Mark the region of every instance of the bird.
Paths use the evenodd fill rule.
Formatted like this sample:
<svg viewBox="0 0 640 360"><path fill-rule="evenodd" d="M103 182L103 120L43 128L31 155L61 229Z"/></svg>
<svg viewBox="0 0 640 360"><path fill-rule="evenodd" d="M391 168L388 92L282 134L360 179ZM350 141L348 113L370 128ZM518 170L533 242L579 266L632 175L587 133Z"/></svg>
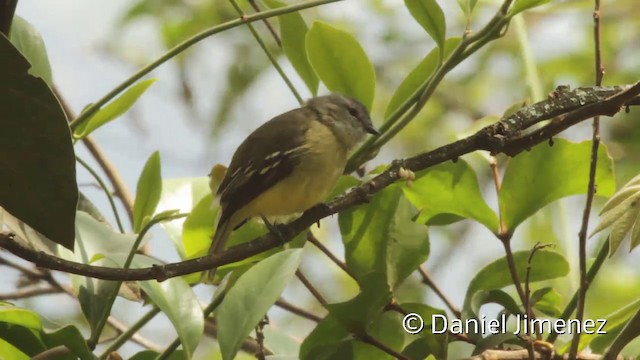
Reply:
<svg viewBox="0 0 640 360"><path fill-rule="evenodd" d="M369 134L376 135L380 134L373 124L367 108L355 98L337 93L311 98L302 106L274 117L253 131L236 149L229 166L216 191L220 206L218 222L209 251L209 255L222 252L232 231L240 227L249 219L255 217L267 218L301 213L324 201L334 187L344 171L350 152ZM215 273L214 268L208 272L208 279L212 280Z"/></svg>

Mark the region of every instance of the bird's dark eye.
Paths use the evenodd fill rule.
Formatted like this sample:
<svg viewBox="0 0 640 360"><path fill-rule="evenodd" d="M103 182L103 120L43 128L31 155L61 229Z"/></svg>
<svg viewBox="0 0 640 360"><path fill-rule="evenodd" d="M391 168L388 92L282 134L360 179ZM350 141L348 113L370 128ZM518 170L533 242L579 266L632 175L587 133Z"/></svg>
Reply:
<svg viewBox="0 0 640 360"><path fill-rule="evenodd" d="M357 117L358 116L358 112L355 108L351 107L349 107L348 110L349 114L354 117Z"/></svg>

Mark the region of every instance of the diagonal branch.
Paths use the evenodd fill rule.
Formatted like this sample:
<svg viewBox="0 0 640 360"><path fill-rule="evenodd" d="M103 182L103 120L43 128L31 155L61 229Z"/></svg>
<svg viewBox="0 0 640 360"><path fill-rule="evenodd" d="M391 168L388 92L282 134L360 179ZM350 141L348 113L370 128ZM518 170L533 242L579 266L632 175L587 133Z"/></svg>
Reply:
<svg viewBox="0 0 640 360"><path fill-rule="evenodd" d="M122 269L87 265L68 261L26 248L13 241L12 234L0 233L0 246L16 255L41 267L107 280L129 281L154 279L161 281L169 278L206 270L242 260L265 251L281 246L321 219L366 202L368 196L382 190L399 179L399 171L400 167L416 172L447 161L456 161L460 156L479 150L489 151L493 154L502 153L513 156L551 138L572 125L598 115L613 116L624 107L640 104L640 82L633 85L603 88L599 87L581 88L571 91L563 89L547 99L522 109L512 115L482 129L473 135L422 154L407 159L394 161L388 169L367 182L328 203L317 206L307 211L299 218L280 228L280 235L268 234L245 243L233 247L222 253L179 262L137 269ZM551 122L539 129L523 134L531 125L553 118Z"/></svg>

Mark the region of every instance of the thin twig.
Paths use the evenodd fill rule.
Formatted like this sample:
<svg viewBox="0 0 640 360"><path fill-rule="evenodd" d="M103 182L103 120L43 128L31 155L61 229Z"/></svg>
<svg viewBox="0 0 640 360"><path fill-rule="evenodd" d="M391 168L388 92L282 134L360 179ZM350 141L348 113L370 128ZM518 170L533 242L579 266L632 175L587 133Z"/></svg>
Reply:
<svg viewBox="0 0 640 360"><path fill-rule="evenodd" d="M12 293L0 294L0 300L15 300L29 298L44 295L57 294L61 292L61 290L53 287L44 288L36 286L26 288L22 289L19 289Z"/></svg>
<svg viewBox="0 0 640 360"><path fill-rule="evenodd" d="M294 314L306 319L316 322L322 321L322 318L306 310L296 306L282 299L276 301L275 305Z"/></svg>
<svg viewBox="0 0 640 360"><path fill-rule="evenodd" d="M589 284L594 280L602 265L606 259L609 253L609 239L607 239L601 246L595 259L593 263L589 269L587 275L587 280ZM571 315L575 309L580 290L578 289L567 304L563 312L558 319L567 320ZM557 338L559 334L552 328L550 333L545 342L554 343Z"/></svg>
<svg viewBox="0 0 640 360"><path fill-rule="evenodd" d="M296 275L298 278L311 293L318 302L324 306L328 305L325 299L318 291L310 282L306 276L302 273L300 269L296 270Z"/></svg>
<svg viewBox="0 0 640 360"><path fill-rule="evenodd" d="M256 340L258 347L256 352L256 356L257 360L266 360L264 342L265 337L263 331L265 326L269 324L269 320L266 315L258 324L255 329L256 335Z"/></svg>
<svg viewBox="0 0 640 360"><path fill-rule="evenodd" d="M106 195L113 212L118 228L122 234L125 231L123 226L121 220L111 193L95 170L87 163L83 160L80 157L76 156L76 161L82 165L94 178L98 183L100 187Z"/></svg>
<svg viewBox="0 0 640 360"><path fill-rule="evenodd" d="M579 294L576 315L577 322L581 323L584 316L585 309L586 295L589 285L587 278L587 274L586 263L587 259L586 248L587 234L590 214L593 200L596 190L596 175L600 137L599 116L593 118L593 128L591 157L586 201L583 213L581 228L579 232L579 261L580 283ZM604 71L601 58L600 37L600 0L595 0L593 15L594 25L595 68L595 86L601 86ZM569 354L570 358L575 358L578 351L580 336L580 331L576 331L573 337Z"/></svg>
<svg viewBox="0 0 640 360"><path fill-rule="evenodd" d="M277 60L268 48L252 24L248 23L247 22L247 26L261 48L265 53L273 66L285 83L294 96L300 104L304 104L304 99L302 98L297 90L277 61ZM230 0L233 6L241 17L245 17L244 13L238 4L236 0Z"/></svg>
<svg viewBox="0 0 640 360"><path fill-rule="evenodd" d="M507 234L499 237L504 247L505 251L506 258L512 280L517 291L522 304L525 304L526 301L525 294L520 281L512 251L510 242L511 238L511 234Z"/></svg>
<svg viewBox="0 0 640 360"><path fill-rule="evenodd" d="M247 242L234 246L219 254L139 269L126 269L89 265L66 260L30 249L14 241L12 234L0 233L0 246L14 254L41 267L106 280L121 280L128 281L153 279L161 281L174 277L206 270L239 261L282 245L324 218L366 202L369 197L399 180L399 169L403 168L415 172L449 161L453 161L466 154L485 149L493 154L502 153L514 156L552 137L573 125L597 115L613 116L628 106L640 104L640 82L632 85L582 88L561 92L555 96L524 108L482 129L470 136L409 158L396 160L386 169L368 181L327 203L307 210L303 215L279 229L279 235L269 233ZM547 119L554 119L539 129L523 134L526 129Z"/></svg>
<svg viewBox="0 0 640 360"><path fill-rule="evenodd" d="M527 261L527 265L525 279L525 299L524 306L526 316L528 321L534 318L534 315L531 308L532 305L530 299L530 276L532 265L533 258L536 252L547 247L552 246L551 244L544 244L536 243L531 250ZM541 338L541 333L536 332L537 339L540 340ZM531 329L528 330L531 331Z"/></svg>
<svg viewBox="0 0 640 360"><path fill-rule="evenodd" d="M280 38L275 30L272 26L268 19L263 19L263 22L268 29L269 31L272 35L278 47L282 47L282 43ZM262 12L255 0L249 0L249 2L252 7L257 13L258 13Z"/></svg>
<svg viewBox="0 0 640 360"><path fill-rule="evenodd" d="M418 271L422 278L422 282L434 291L436 295L440 298L454 315L455 316L460 319L461 317L461 312L436 284L431 278L428 272L422 266L418 266Z"/></svg>
<svg viewBox="0 0 640 360"><path fill-rule="evenodd" d="M204 30L180 43L173 47L151 63L145 66L132 75L107 94L89 106L70 123L71 130L75 129L86 121L102 107L140 79L161 65L200 41L218 33L249 23L264 19L323 5L342 0L312 0L259 13L242 17Z"/></svg>
<svg viewBox="0 0 640 360"><path fill-rule="evenodd" d="M347 274L351 277L355 279L355 277L352 273L348 268L346 264L339 259L326 247L319 241L310 230L307 234L307 240L315 246L322 252L339 267Z"/></svg>
<svg viewBox="0 0 640 360"><path fill-rule="evenodd" d="M132 325L128 328L117 320L110 316L108 320L109 324L122 333L103 351L103 352L99 359L106 359L110 353L118 349L129 340L133 340L134 337L141 338L137 333L137 332L160 312L160 309L156 306L155 306L140 318ZM145 344L144 346L157 352L161 351L160 346L152 343L146 339L142 338Z"/></svg>

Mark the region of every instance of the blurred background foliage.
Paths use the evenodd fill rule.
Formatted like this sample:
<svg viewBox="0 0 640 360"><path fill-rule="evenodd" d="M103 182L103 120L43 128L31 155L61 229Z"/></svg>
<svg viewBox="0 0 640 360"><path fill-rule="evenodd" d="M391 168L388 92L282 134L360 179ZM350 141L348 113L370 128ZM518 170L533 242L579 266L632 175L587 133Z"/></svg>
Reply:
<svg viewBox="0 0 640 360"><path fill-rule="evenodd" d="M443 82L420 115L385 148L375 163L412 155L455 140L486 116L499 115L513 104L540 101L558 85L589 86L594 84L593 1L587 0L556 1L526 13L511 25L505 37L490 44L453 71ZM241 109L248 103L259 104L262 94L269 91L269 84L260 83L261 77L275 73L267 58L246 29L220 34L231 57L223 71L225 79L210 79L216 86L198 89L206 93L201 105L191 95L194 87L191 82L206 66L220 66L214 54L197 54L197 47L184 53L175 64L182 86L175 93L174 102L195 116L182 119L207 131L213 143L224 134L229 123L243 121ZM377 78L373 117L379 124L390 97L402 79L434 47L434 43L409 16L407 10L400 1L363 0L308 10L302 14L308 21L320 16L355 34L374 63ZM142 0L134 3L121 17L120 29L108 44L112 55L133 62L131 48L119 46L127 28L134 27L142 21L152 21L166 49L204 28L238 17L229 3L215 0ZM640 55L640 10L634 0L604 1L601 20L602 54L606 73L603 84L629 84L637 81ZM575 253L577 246L577 215L583 202L582 197L564 200L532 218L515 237L517 247L529 247L538 241L553 243L565 251ZM608 314L640 295L638 267L631 266L639 257L619 252L616 260L608 263L590 291L594 294L611 294L607 297L591 296L587 307L587 317ZM616 181L620 185L639 172L640 130L637 113L632 112L602 121L603 139L615 161ZM452 258L469 256L465 249L476 249L484 239L478 238L476 225L465 222L451 226L432 229L432 242L441 256L431 257L428 264L437 277L444 275L450 279L457 269L450 263ZM439 2L445 13L449 37L461 33L467 25L464 15L454 1ZM476 154L469 156L489 199L494 198L489 166ZM420 286L418 276L413 276L400 289L400 295L422 302L433 295ZM469 26L472 30L486 22L496 7L496 1L479 1ZM590 139L591 124L586 122L568 130L561 136L576 140ZM287 60L262 22L255 26L281 62L286 64ZM563 297L567 298L576 287L575 277L573 285L560 280ZM135 53L135 66L148 62L154 57ZM256 9L243 0L244 13L252 13ZM344 286L354 292L354 284L343 277ZM290 76L296 77L291 66L285 66ZM270 24L277 30L277 19L269 19ZM264 9L265 5L257 0L256 5ZM307 90L298 80L298 89ZM332 265L318 265L314 269ZM500 158L502 164L509 160ZM592 239L593 244L602 240Z"/></svg>
<svg viewBox="0 0 640 360"><path fill-rule="evenodd" d="M593 0L566 0L555 1L525 13L512 23L505 37L491 43L448 75L418 117L386 147L368 168L446 144L475 128L488 116L499 116L513 104L540 101L559 85L590 86L594 83ZM218 151L222 145L233 149L237 139L225 137L233 128L250 129L269 118L263 111L264 99L273 99L272 82L281 80L247 29L240 28L216 35L210 42L211 46L195 46L182 54L168 66L179 83L166 98L185 115L177 119L204 137L216 162L228 162L228 156ZM375 67L377 82L372 117L378 125L391 96L399 84L435 45L409 14L402 2L395 0L358 0L306 10L303 14L309 26L312 19L321 18L352 33L361 43ZM238 16L229 2L216 0L140 0L131 2L113 25L111 36L100 44L103 53L135 69L152 61L161 53L200 31ZM479 268L502 254L501 244L488 232L469 220L454 225L430 228L432 252L426 266L439 284L460 304L469 278ZM635 0L604 1L601 20L603 64L606 70L604 85L630 84L638 81L640 52L640 8ZM577 233L584 200L582 196L557 201L530 219L514 236L514 249L528 249L537 242L552 243L569 258L573 278L556 280L555 286L565 302L577 287ZM610 313L640 297L640 255L621 251L607 262L590 290L590 294L608 294L588 297L586 318L596 318ZM640 172L640 131L638 111L602 120L602 138L615 162L616 181L619 186ZM313 248L302 264L323 293L331 294L331 301L345 300L357 294L357 285ZM497 1L479 1L469 25L455 1L439 1L446 15L448 36L461 35L467 26L472 31L485 23L496 10ZM440 300L421 284L421 279L415 272L398 288L397 295L407 301L417 301L442 306ZM275 307L269 313L276 321L274 326L297 338L303 338L311 329L312 324ZM489 168L483 155L472 154L465 158L476 171L487 203L494 208L497 201ZM254 23L257 29L305 98L310 95L289 64L264 23ZM300 306L320 313L324 312L299 284L284 292ZM138 26L152 28L162 48L148 53L134 33ZM575 141L590 139L591 122L584 122L560 135ZM469 345L456 343L449 356L470 353ZM337 254L344 252L336 235L327 244ZM325 239L336 231L334 224L317 231ZM601 236L590 240L590 254L605 240ZM246 14L257 11L248 1L240 1ZM278 97L294 100L292 94L282 92ZM139 122L141 137L149 131ZM499 156L498 162L503 166L509 160ZM260 9L267 8L260 0L254 3ZM277 30L277 18L268 21ZM591 223L598 222L594 214Z"/></svg>

